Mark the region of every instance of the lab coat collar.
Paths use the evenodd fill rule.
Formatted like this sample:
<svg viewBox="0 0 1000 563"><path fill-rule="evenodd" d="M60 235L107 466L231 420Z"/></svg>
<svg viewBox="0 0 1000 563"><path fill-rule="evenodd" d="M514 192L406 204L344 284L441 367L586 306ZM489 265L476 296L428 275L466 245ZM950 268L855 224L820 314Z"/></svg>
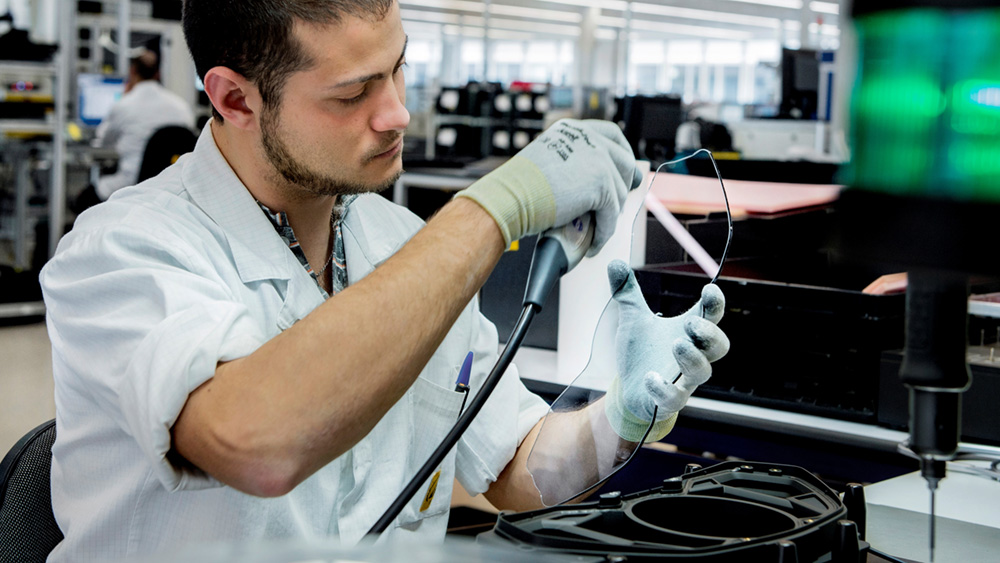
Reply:
<svg viewBox="0 0 1000 563"><path fill-rule="evenodd" d="M371 193L358 196L351 204L350 211L345 217L342 226L343 237L350 285L356 283L395 254L424 224L422 220L404 208L397 206L380 195Z"/></svg>
<svg viewBox="0 0 1000 563"><path fill-rule="evenodd" d="M183 182L192 199L225 233L242 282L250 282L268 279L290 280L292 270L290 262L294 257L268 220L246 187L239 179L217 147L211 128L211 118L201 132L194 149L182 171Z"/></svg>
<svg viewBox="0 0 1000 563"><path fill-rule="evenodd" d="M145 80L137 82L133 85L128 94L133 94L148 90L152 91L151 90L163 88L162 84L155 80Z"/></svg>

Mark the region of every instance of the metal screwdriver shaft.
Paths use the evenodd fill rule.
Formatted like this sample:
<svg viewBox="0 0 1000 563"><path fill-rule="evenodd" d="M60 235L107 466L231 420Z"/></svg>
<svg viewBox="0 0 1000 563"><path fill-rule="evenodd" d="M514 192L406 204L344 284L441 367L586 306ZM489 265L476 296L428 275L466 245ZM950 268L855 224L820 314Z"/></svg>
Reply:
<svg viewBox="0 0 1000 563"><path fill-rule="evenodd" d="M927 483L930 496L929 525L929 561L933 563L935 555L936 537L936 493L940 482L946 474L945 470L946 462L929 456L925 456L920 458L921 473Z"/></svg>
<svg viewBox="0 0 1000 563"><path fill-rule="evenodd" d="M936 516L935 506L937 483L929 481L928 484L930 492L930 503L929 526L929 559L930 563L934 562L936 527Z"/></svg>

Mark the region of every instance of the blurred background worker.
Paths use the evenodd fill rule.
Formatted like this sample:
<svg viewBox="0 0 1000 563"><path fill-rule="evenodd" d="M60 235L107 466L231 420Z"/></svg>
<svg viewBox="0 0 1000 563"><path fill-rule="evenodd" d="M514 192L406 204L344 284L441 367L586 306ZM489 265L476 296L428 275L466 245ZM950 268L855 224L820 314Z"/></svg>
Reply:
<svg viewBox="0 0 1000 563"><path fill-rule="evenodd" d="M144 50L141 54L131 60L124 96L112 107L107 119L98 128L95 143L102 147L115 149L119 155L118 172L101 177L96 187L96 194L100 201L107 200L113 192L123 187L137 183L143 155L150 137L158 130L167 126L178 125L192 130L195 124L195 118L190 104L160 84L159 57L154 51Z"/></svg>

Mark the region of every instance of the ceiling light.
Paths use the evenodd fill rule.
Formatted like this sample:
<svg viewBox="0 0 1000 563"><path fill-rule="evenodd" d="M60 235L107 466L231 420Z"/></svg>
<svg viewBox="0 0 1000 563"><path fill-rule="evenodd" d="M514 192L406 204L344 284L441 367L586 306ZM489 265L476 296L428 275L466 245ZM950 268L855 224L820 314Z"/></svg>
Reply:
<svg viewBox="0 0 1000 563"><path fill-rule="evenodd" d="M583 19L579 13L559 10L548 10L503 4L489 3L489 13L506 16L533 19L578 23ZM463 0L401 0L401 6L410 6L483 14L485 6L483 2Z"/></svg>
<svg viewBox="0 0 1000 563"><path fill-rule="evenodd" d="M840 10L839 4L829 2L815 1L809 2L809 9L814 12L838 15Z"/></svg>
<svg viewBox="0 0 1000 563"><path fill-rule="evenodd" d="M714 11L683 8L654 4L632 3L632 12L654 15L711 21L769 28L774 30L780 26L780 19Z"/></svg>
<svg viewBox="0 0 1000 563"><path fill-rule="evenodd" d="M729 39L734 40L750 40L754 35L750 32L713 27L698 26L660 22L652 22L645 20L633 20L631 24L632 31L653 31L658 33Z"/></svg>
<svg viewBox="0 0 1000 563"><path fill-rule="evenodd" d="M620 0L540 0L541 2L558 4L585 7L595 7L607 10L619 11L623 11L627 9L628 2Z"/></svg>
<svg viewBox="0 0 1000 563"><path fill-rule="evenodd" d="M730 1L769 6L798 10L802 8L803 4L802 0L730 0Z"/></svg>
<svg viewBox="0 0 1000 563"><path fill-rule="evenodd" d="M409 21L418 21L451 24L460 24L462 16L448 13L417 10L400 9L401 19Z"/></svg>
<svg viewBox="0 0 1000 563"><path fill-rule="evenodd" d="M491 17L488 22L491 32L490 37L493 37L492 31L496 29L541 35L579 36L581 27L574 25L565 25L517 20L503 18ZM445 29L456 29L460 27L474 29L479 27L478 36L482 36L482 29L486 24L486 19L481 16L455 16L454 19L447 20L435 19L407 18L448 24Z"/></svg>
<svg viewBox="0 0 1000 563"><path fill-rule="evenodd" d="M489 7L490 14L536 19L577 23L581 22L583 18L580 13L572 12L540 9L491 3Z"/></svg>
<svg viewBox="0 0 1000 563"><path fill-rule="evenodd" d="M528 41L538 38L536 34L505 30L490 29L489 34L489 39L521 41ZM483 29L464 26L447 25L442 27L445 35L457 36L458 35L469 38L482 40L483 36Z"/></svg>
<svg viewBox="0 0 1000 563"><path fill-rule="evenodd" d="M580 27L575 25L562 25L550 23L531 22L527 21L491 17L489 21L490 28L505 29L526 32L533 32L537 34L579 36L580 34Z"/></svg>
<svg viewBox="0 0 1000 563"><path fill-rule="evenodd" d="M626 24L626 20L620 17L600 16L598 19L598 25L601 27L620 28L624 28Z"/></svg>
<svg viewBox="0 0 1000 563"><path fill-rule="evenodd" d="M408 20L404 19L405 23L405 29L412 42L416 38L440 38L442 31L442 25L432 22ZM408 47L407 57L411 60L411 54Z"/></svg>
<svg viewBox="0 0 1000 563"><path fill-rule="evenodd" d="M400 0L400 6L406 5L433 8L449 10L474 12L478 13L482 13L482 2L465 0Z"/></svg>

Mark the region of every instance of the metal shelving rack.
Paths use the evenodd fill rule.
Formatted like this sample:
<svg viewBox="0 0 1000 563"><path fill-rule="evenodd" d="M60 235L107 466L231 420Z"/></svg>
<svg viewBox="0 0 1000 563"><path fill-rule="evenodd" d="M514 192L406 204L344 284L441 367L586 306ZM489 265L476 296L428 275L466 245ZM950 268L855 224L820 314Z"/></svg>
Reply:
<svg viewBox="0 0 1000 563"><path fill-rule="evenodd" d="M0 119L0 134L5 135L12 133L35 135L51 135L51 161L48 197L49 237L48 256L52 255L62 234L66 213L66 134L70 52L64 45L55 54L52 62L0 61L0 70L44 75L53 78L53 95L54 111L50 118L43 120L19 119ZM11 237L14 242L15 268L27 268L27 234L30 214L29 203L30 175L27 159L22 155L27 153L26 142L8 138L5 142L19 147L9 153L23 152L16 156L14 186L16 191L13 227L0 235ZM43 301L0 302L0 318L41 315L45 310ZM68 3L58 2L56 6L59 36L64 39L71 36L71 15Z"/></svg>
<svg viewBox="0 0 1000 563"><path fill-rule="evenodd" d="M432 116L427 121L425 156L428 160L434 160L436 152L436 137L439 126L444 125L460 125L472 127L480 127L486 129L494 127L514 127L528 129L543 129L545 124L544 119L535 119L489 116L473 116L450 114L440 114L432 111Z"/></svg>

